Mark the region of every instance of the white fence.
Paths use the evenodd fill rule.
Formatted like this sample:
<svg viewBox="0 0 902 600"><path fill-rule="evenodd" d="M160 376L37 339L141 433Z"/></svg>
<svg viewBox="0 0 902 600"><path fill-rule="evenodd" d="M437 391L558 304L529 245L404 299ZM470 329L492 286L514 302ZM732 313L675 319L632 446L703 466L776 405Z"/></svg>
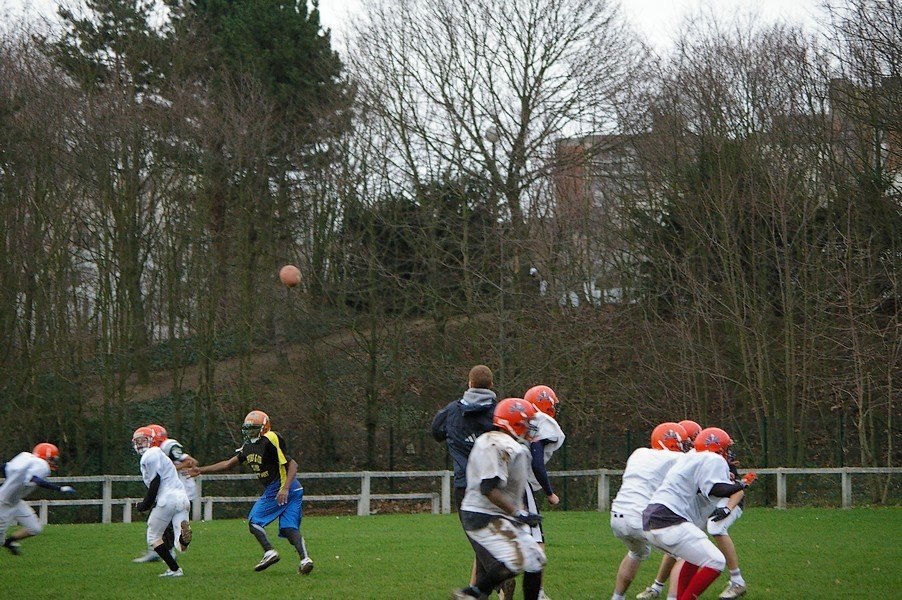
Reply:
<svg viewBox="0 0 902 600"><path fill-rule="evenodd" d="M433 514L451 512L451 489L453 472L445 470L431 471L380 471L303 473L299 475L302 482L326 479L356 479L360 481L360 493L329 495L304 494L304 501L311 502L353 501L357 503L357 514L362 517L372 513L371 501L411 500L430 501ZM102 498L76 498L36 500L28 503L37 508L41 522L47 524L50 507L60 506L102 506L101 521L106 524L112 521L114 506L122 508L122 522L130 522L132 518L132 506L141 498L113 497L113 484L119 482L140 482L140 476L107 475L52 478L56 482L62 484L102 483ZM771 468L755 470L759 476L776 476L777 508L786 509L787 477L793 475L839 475L841 487L841 504L843 508L852 508L852 475L885 475L902 473L902 467L886 467L864 468L849 467L845 468ZM223 475L204 475L196 479L199 499L193 502L192 520L213 520L215 504L254 502L259 496L203 496L203 481L231 481L256 479L255 474L227 474ZM559 482L561 478L578 477L592 477L596 479L597 511L609 511L611 498L611 477L622 475L622 470L602 469L551 471L550 477ZM413 493L372 493L373 479L423 479L427 481L425 491Z"/></svg>

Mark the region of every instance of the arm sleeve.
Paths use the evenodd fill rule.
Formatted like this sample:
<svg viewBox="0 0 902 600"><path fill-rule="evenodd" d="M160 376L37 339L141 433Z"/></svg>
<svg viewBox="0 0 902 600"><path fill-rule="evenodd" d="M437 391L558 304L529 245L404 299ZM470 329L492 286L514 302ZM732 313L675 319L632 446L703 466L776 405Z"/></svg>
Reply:
<svg viewBox="0 0 902 600"><path fill-rule="evenodd" d="M43 478L38 476L33 476L30 481L35 485L48 489L56 491L61 491L61 486L55 484L50 482Z"/></svg>
<svg viewBox="0 0 902 600"><path fill-rule="evenodd" d="M708 494L709 497L714 496L712 497L726 498L745 488L741 483L734 483L730 484L724 483L715 483Z"/></svg>
<svg viewBox="0 0 902 600"><path fill-rule="evenodd" d="M530 449L532 457L532 470L535 477L545 493L550 496L554 491L550 483L547 472L544 459L544 452L545 440L530 443Z"/></svg>
<svg viewBox="0 0 902 600"><path fill-rule="evenodd" d="M137 509L142 512L149 510L153 505L155 503L159 488L161 479L157 474L148 486L148 489L144 499L137 505Z"/></svg>
<svg viewBox="0 0 902 600"><path fill-rule="evenodd" d="M447 417L448 407L446 406L435 415L431 425L431 433L434 439L439 442L446 440L447 436L447 432L445 426Z"/></svg>
<svg viewBox="0 0 902 600"><path fill-rule="evenodd" d="M482 494L487 496L491 491L499 486L500 482L500 477L494 477L493 478L485 479L481 480L480 485L480 490Z"/></svg>

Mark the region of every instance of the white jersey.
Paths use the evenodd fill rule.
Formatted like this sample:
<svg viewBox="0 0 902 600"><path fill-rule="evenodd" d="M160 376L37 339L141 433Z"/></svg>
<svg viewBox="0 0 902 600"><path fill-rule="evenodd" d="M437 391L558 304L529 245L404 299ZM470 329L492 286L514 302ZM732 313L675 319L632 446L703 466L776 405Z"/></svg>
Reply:
<svg viewBox="0 0 902 600"><path fill-rule="evenodd" d="M467 488L460 509L468 511L505 516L509 515L489 500L480 490L481 481L498 477L500 481L498 488L517 509L523 509L523 499L531 463L529 450L508 434L500 431L490 431L478 437L468 458L467 473Z"/></svg>
<svg viewBox="0 0 902 600"><path fill-rule="evenodd" d="M176 469L180 469L181 461L188 456L185 452L181 444L175 439L169 438L162 443L160 447L163 452L175 465ZM192 500L197 498L196 480L179 472L178 474L188 496Z"/></svg>
<svg viewBox="0 0 902 600"><path fill-rule="evenodd" d="M22 452L7 463L5 469L5 480L0 487L0 505L15 505L35 489L36 484L31 481L33 477L45 478L49 477L51 470L49 464L44 460L29 452Z"/></svg>
<svg viewBox="0 0 902 600"><path fill-rule="evenodd" d="M642 512L649 503L649 500L664 480L667 473L684 454L667 450L641 447L634 451L628 459L622 478L622 484L611 505L612 511L631 516L641 516Z"/></svg>
<svg viewBox="0 0 902 600"><path fill-rule="evenodd" d="M718 483L731 484L729 468L726 460L720 455L713 452L705 451L682 454L677 461L668 472L662 483L649 500L649 504L662 504L678 515L695 524L704 523L710 513L702 514L706 507L718 501L718 497L711 497L710 493L713 486Z"/></svg>
<svg viewBox="0 0 902 600"><path fill-rule="evenodd" d="M537 425L537 432L531 441L533 442L548 441L544 446L544 462L547 464L554 452L562 446L565 440L565 436L557 421L553 418L539 411L532 420ZM542 489L531 468L528 471L528 481L532 490L537 491Z"/></svg>
<svg viewBox="0 0 902 600"><path fill-rule="evenodd" d="M188 497L172 461L157 447L151 447L145 451L141 457L140 465L143 481L149 487L156 476L161 477L156 502L157 506L165 506L172 503L179 504L188 502Z"/></svg>

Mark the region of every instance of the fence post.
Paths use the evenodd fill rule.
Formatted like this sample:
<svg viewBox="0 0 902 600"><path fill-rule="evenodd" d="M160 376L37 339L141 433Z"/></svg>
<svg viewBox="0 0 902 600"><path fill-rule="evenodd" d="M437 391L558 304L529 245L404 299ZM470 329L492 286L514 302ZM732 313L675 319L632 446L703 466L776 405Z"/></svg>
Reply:
<svg viewBox="0 0 902 600"><path fill-rule="evenodd" d="M777 493L777 509L786 509L786 475L782 470L782 468L778 468L776 473Z"/></svg>
<svg viewBox="0 0 902 600"><path fill-rule="evenodd" d="M213 500L207 497L204 501L204 521L213 521Z"/></svg>
<svg viewBox="0 0 902 600"><path fill-rule="evenodd" d="M191 519L195 521L201 520L201 510L203 494L201 478L195 478L196 493L195 498L192 502L192 510Z"/></svg>
<svg viewBox="0 0 902 600"><path fill-rule="evenodd" d="M370 472L363 472L361 479L361 491L360 498L358 501L358 508L357 512L358 516L365 516L370 515L370 496L371 490L370 486L371 480Z"/></svg>
<svg viewBox="0 0 902 600"><path fill-rule="evenodd" d="M105 476L103 481L102 490L102 523L107 524L111 522L112 510L112 506L111 502L112 498L112 481L109 476Z"/></svg>
<svg viewBox="0 0 902 600"><path fill-rule="evenodd" d="M44 499L40 501L39 516L40 523L43 525L47 525L48 521L48 509L49 505L48 500Z"/></svg>
<svg viewBox="0 0 902 600"><path fill-rule="evenodd" d="M597 485L598 489L598 512L607 512L610 508L610 483L608 474L606 470L602 470L598 477Z"/></svg>
<svg viewBox="0 0 902 600"><path fill-rule="evenodd" d="M841 492L842 506L843 509L850 509L852 506L851 476L848 468L844 468L841 474L842 494Z"/></svg>
<svg viewBox="0 0 902 600"><path fill-rule="evenodd" d="M132 523L132 504L130 500L126 499L123 506L123 523Z"/></svg>
<svg viewBox="0 0 902 600"><path fill-rule="evenodd" d="M441 506L441 510L442 514L450 514L451 510L451 471L445 471L442 477Z"/></svg>
<svg viewBox="0 0 902 600"><path fill-rule="evenodd" d="M432 514L440 514L440 499L438 494L433 493L431 503L431 510Z"/></svg>

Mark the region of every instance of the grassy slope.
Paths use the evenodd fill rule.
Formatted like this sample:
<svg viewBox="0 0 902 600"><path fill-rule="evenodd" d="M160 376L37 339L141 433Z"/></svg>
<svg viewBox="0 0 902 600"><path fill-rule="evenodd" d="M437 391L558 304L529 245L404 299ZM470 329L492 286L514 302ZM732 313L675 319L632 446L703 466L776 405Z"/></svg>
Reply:
<svg viewBox="0 0 902 600"><path fill-rule="evenodd" d="M185 578L160 580L161 564L135 565L129 560L142 552L143 524L49 526L42 536L25 541L23 556L0 555L0 597L9 598L265 598L366 599L447 598L451 588L465 584L473 555L454 516L388 515L369 517L311 517L304 520L305 533L316 568L308 578L296 574L297 557L284 541L275 542L284 559L262 574L251 571L260 554L243 521L226 520L195 524L195 542L182 560ZM845 511L824 509L752 509L732 528L744 574L750 585L749 598L893 598L902 586L902 549L897 541L902 535L902 510L889 508ZM559 512L547 514L549 564L546 588L553 600L610 598L614 574L625 550L611 535L605 513ZM655 554L642 568L629 597L641 590L654 574L660 554ZM725 581L722 577L703 598L716 598Z"/></svg>

